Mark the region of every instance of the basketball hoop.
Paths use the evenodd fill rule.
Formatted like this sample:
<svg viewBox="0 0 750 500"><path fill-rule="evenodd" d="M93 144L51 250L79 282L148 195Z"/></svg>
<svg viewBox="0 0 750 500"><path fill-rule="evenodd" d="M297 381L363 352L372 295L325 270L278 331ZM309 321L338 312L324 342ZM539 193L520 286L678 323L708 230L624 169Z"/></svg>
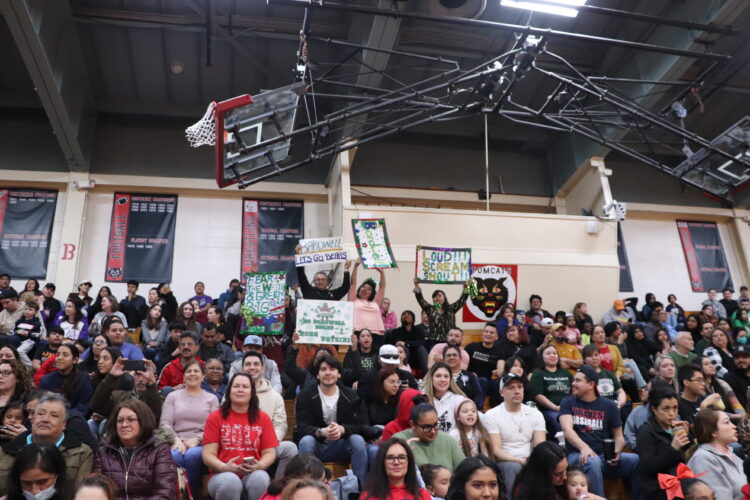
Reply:
<svg viewBox="0 0 750 500"><path fill-rule="evenodd" d="M196 123L185 129L185 135L191 147L195 148L206 145L211 146L215 146L216 134L216 127L214 113L216 106L216 102L211 102L208 106L204 116Z"/></svg>

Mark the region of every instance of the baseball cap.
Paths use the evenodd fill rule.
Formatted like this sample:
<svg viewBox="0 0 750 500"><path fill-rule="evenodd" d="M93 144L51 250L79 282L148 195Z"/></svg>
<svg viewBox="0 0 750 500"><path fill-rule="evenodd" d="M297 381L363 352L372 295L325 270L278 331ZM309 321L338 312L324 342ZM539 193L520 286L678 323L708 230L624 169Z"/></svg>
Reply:
<svg viewBox="0 0 750 500"><path fill-rule="evenodd" d="M18 294L13 288L9 288L4 290L0 290L0 299L11 299L18 298Z"/></svg>
<svg viewBox="0 0 750 500"><path fill-rule="evenodd" d="M554 324L554 320L552 318L548 318L546 317L541 320L540 325L544 327L550 327Z"/></svg>
<svg viewBox="0 0 750 500"><path fill-rule="evenodd" d="M565 328L565 326L563 324L559 323L554 323L551 327L551 331L556 331L561 328Z"/></svg>
<svg viewBox="0 0 750 500"><path fill-rule="evenodd" d="M524 379L520 375L513 373L506 373L502 378L500 384L500 389L502 389L505 385L514 380L519 380L522 384L524 383Z"/></svg>
<svg viewBox="0 0 750 500"><path fill-rule="evenodd" d="M379 358L381 363L387 364L396 365L400 364L399 356L397 346L389 344L385 344L380 347L379 352Z"/></svg>
<svg viewBox="0 0 750 500"><path fill-rule="evenodd" d="M740 344L735 347L734 352L734 356L739 355L750 356L750 345L746 344Z"/></svg>
<svg viewBox="0 0 750 500"><path fill-rule="evenodd" d="M93 286L92 282L89 280L82 280L79 284L78 286L84 285L85 284L91 287Z"/></svg>
<svg viewBox="0 0 750 500"><path fill-rule="evenodd" d="M578 372L583 373L589 381L598 385L599 377L595 369L587 365L582 365L578 370Z"/></svg>
<svg viewBox="0 0 750 500"><path fill-rule="evenodd" d="M263 344L262 338L256 335L248 335L244 341L244 345L251 345L262 346Z"/></svg>

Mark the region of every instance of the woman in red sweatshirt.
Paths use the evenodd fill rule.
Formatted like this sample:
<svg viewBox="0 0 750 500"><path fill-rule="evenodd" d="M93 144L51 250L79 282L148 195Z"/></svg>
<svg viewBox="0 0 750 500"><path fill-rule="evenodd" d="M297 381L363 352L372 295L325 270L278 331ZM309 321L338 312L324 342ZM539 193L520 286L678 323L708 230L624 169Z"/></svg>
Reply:
<svg viewBox="0 0 750 500"><path fill-rule="evenodd" d="M368 488L360 496L360 500L431 500L431 495L423 488L419 487L414 457L411 450L405 441L395 437L388 440L380 447L374 462L370 466L370 473L368 479Z"/></svg>

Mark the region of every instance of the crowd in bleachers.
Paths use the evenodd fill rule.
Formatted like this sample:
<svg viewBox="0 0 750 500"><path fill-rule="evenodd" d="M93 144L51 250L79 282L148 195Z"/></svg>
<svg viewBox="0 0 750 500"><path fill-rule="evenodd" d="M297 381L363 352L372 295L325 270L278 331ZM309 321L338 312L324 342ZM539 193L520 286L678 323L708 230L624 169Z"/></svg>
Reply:
<svg viewBox="0 0 750 500"><path fill-rule="evenodd" d="M198 281L194 296L179 302L166 282L141 295L138 281L127 282L127 296L117 300L106 285L94 293L88 280L66 297L58 296L55 284L27 280L23 290L11 288L11 276L0 273L0 492L10 499L172 499L176 498L325 500L353 497L387 500L471 499L568 500L618 498L739 500L750 497L750 424L747 413L750 382L750 295L744 286L736 299L732 290L709 290L700 312L685 311L671 294L663 303L650 293L639 310L636 299L617 300L599 322L592 319L584 302L567 311L545 311L542 296L532 294L524 311L507 302L471 343L455 318L475 288L469 281L457 298L436 289L428 300L415 279L413 304L393 304L386 296L387 271L378 270L379 280L357 281L358 262L346 262L342 283L334 285L326 272L317 272L310 281L303 267L296 268L298 283L287 296L283 337L250 335L241 309L246 291L238 279L214 299ZM349 346L302 344L294 326L297 299L352 301L355 325Z"/></svg>

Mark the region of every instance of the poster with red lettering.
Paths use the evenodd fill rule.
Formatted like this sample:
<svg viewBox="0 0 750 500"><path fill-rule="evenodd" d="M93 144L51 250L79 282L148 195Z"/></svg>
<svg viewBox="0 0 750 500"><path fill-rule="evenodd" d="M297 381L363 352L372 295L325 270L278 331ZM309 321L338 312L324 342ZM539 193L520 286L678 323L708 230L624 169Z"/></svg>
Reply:
<svg viewBox="0 0 750 500"><path fill-rule="evenodd" d="M57 190L19 189L0 189L0 272L7 273L15 279L46 279L50 243L58 194Z"/></svg>
<svg viewBox="0 0 750 500"><path fill-rule="evenodd" d="M131 279L149 283L170 282L172 278L172 269L174 249L174 237L177 207L177 195L115 193L114 197L105 275L105 282L124 282Z"/></svg>
<svg viewBox="0 0 750 500"><path fill-rule="evenodd" d="M267 200L243 199L242 234L241 267L241 277L249 273L282 271L286 272L286 283L291 286L297 283L295 256L295 248L300 239L304 238L304 201L286 200Z"/></svg>

